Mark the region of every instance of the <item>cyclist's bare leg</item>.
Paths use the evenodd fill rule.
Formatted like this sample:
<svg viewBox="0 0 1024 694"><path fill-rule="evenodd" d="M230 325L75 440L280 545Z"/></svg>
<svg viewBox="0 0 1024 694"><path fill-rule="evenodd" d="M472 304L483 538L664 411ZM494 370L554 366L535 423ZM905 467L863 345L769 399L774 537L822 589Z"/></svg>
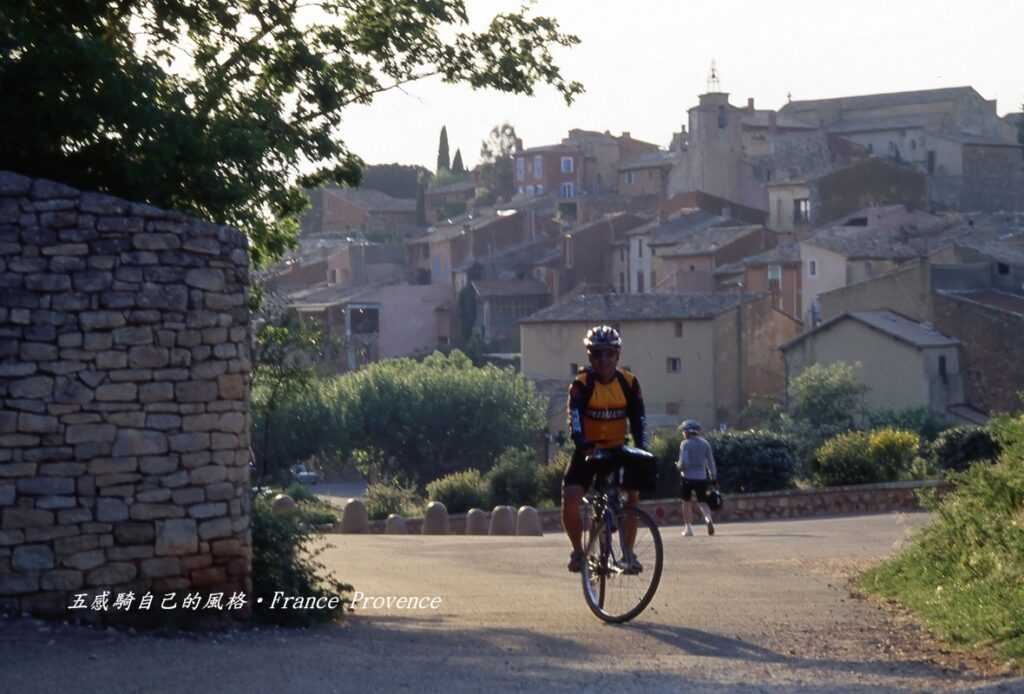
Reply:
<svg viewBox="0 0 1024 694"><path fill-rule="evenodd" d="M704 518L705 522L709 522L712 518L710 509L708 505L703 502L699 502L697 505Z"/></svg>
<svg viewBox="0 0 1024 694"><path fill-rule="evenodd" d="M635 514L628 513L624 514L623 537L627 550L632 552L637 530L637 518ZM639 499L639 491L635 490L626 490L627 495L627 499L624 505L627 509L636 507Z"/></svg>
<svg viewBox="0 0 1024 694"><path fill-rule="evenodd" d="M682 502L682 515L684 526L691 526L693 521L693 508L694 502L690 499L684 499Z"/></svg>
<svg viewBox="0 0 1024 694"><path fill-rule="evenodd" d="M581 541L582 529L582 523L580 511L580 507L584 491L582 487L578 485L563 486L562 501L562 521L567 535L572 545L574 551L582 551Z"/></svg>

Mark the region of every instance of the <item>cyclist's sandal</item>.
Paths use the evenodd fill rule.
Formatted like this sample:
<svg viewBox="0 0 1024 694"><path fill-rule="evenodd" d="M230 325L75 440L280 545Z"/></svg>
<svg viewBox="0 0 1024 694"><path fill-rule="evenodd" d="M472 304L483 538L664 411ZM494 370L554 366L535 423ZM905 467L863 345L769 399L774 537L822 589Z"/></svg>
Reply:
<svg viewBox="0 0 1024 694"><path fill-rule="evenodd" d="M584 559L584 553L581 551L573 551L571 554L568 569L570 572L577 573L581 572L582 563Z"/></svg>

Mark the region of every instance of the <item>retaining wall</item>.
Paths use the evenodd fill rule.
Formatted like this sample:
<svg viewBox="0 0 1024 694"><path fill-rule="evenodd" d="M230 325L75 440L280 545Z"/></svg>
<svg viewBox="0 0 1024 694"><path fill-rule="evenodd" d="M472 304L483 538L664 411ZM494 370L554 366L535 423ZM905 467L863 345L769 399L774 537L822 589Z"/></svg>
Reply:
<svg viewBox="0 0 1024 694"><path fill-rule="evenodd" d="M248 481L250 333L246 298L248 279L247 241L239 231L107 196L81 192L57 183L0 172L0 609L64 615L75 593L128 592L249 591L251 554ZM103 619L103 613L83 610L85 618Z"/></svg>

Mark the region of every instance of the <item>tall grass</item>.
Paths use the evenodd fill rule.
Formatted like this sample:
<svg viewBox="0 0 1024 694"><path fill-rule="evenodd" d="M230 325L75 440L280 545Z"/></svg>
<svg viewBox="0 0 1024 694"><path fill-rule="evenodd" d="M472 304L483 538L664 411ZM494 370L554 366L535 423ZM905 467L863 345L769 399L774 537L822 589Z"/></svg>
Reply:
<svg viewBox="0 0 1024 694"><path fill-rule="evenodd" d="M951 475L956 488L939 503L932 502L936 518L903 553L861 576L859 583L863 590L899 601L923 617L930 627L954 644L966 647L990 646L1020 667L1024 667L1024 416L997 420L991 427L1004 450L997 464L976 464L964 472Z"/></svg>

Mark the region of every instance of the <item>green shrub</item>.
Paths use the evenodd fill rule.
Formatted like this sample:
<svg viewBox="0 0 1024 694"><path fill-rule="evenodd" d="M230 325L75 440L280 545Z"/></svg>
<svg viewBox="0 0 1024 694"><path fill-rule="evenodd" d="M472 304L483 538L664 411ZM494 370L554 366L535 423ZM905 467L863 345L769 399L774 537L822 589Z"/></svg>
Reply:
<svg viewBox="0 0 1024 694"><path fill-rule="evenodd" d="M444 476L429 483L426 488L428 500L442 502L450 514L464 513L473 508L485 508L488 500L488 488L486 482L478 470L472 468Z"/></svg>
<svg viewBox="0 0 1024 694"><path fill-rule="evenodd" d="M494 466L487 473L484 478L487 485L489 505L503 505L519 506L524 505L535 505L539 497L538 480L538 467L533 450L525 447L505 450Z"/></svg>
<svg viewBox="0 0 1024 694"><path fill-rule="evenodd" d="M677 464L682 433L678 431L669 431L664 433L656 435L651 442L650 449L657 459L657 465L658 477L656 487L653 493L653 498L675 498L679 496L680 490L680 477Z"/></svg>
<svg viewBox="0 0 1024 694"><path fill-rule="evenodd" d="M934 521L917 535L913 543L897 556L863 575L859 582L864 590L897 600L923 617L930 627L955 644L970 646L980 644L994 648L1024 667L1024 591L1020 590L1024 582L1024 416L998 418L989 427L1002 452L996 464L970 466L966 471L952 473L955 489L934 506Z"/></svg>
<svg viewBox="0 0 1024 694"><path fill-rule="evenodd" d="M920 440L917 433L887 428L872 431L868 436L869 456L873 464L879 472L881 481L893 481L910 476L911 470L915 460L918 456Z"/></svg>
<svg viewBox="0 0 1024 694"><path fill-rule="evenodd" d="M326 547L324 541L313 534L316 517L306 513L301 504L296 512L283 516L275 516L271 509L271 494L261 494L253 500L251 517L252 539L252 578L254 595L263 598L262 602L253 602L254 618L260 621L290 626L302 626L341 618L349 601L347 594L352 588L326 573L326 569L317 559ZM314 597L342 597L336 609L287 610L270 609L271 600L276 590L291 596Z"/></svg>
<svg viewBox="0 0 1024 694"><path fill-rule="evenodd" d="M729 492L756 492L786 489L793 486L796 467L795 448L793 442L786 437L767 431L741 431L711 432L706 437L712 448L722 489Z"/></svg>
<svg viewBox="0 0 1024 694"><path fill-rule="evenodd" d="M868 435L864 432L852 431L832 437L816 451L817 476L819 483L824 486L850 485L876 482L880 481L880 477L870 457Z"/></svg>
<svg viewBox="0 0 1024 694"><path fill-rule="evenodd" d="M315 494L305 485L299 482L293 482L285 489L285 493L295 500L296 502L311 501L317 498Z"/></svg>
<svg viewBox="0 0 1024 694"><path fill-rule="evenodd" d="M368 515L371 520L386 519L389 515L394 514L405 516L418 516L422 501L415 488L411 486L405 486L396 480L390 483L380 483L368 485L365 495Z"/></svg>
<svg viewBox="0 0 1024 694"><path fill-rule="evenodd" d="M966 469L974 462L994 460L998 457L1000 450L999 444L985 428L973 426L958 426L943 431L932 444L930 451L933 464L940 469L962 471Z"/></svg>
<svg viewBox="0 0 1024 694"><path fill-rule="evenodd" d="M572 453L566 454L559 450L552 462L537 468L536 475L536 481L539 498L538 505L546 501L560 505L563 477Z"/></svg>
<svg viewBox="0 0 1024 694"><path fill-rule="evenodd" d="M920 407L897 410L883 410L867 411L866 416L867 428L871 430L889 428L910 431L917 433L923 441L932 442L946 427L944 421L936 416L926 407Z"/></svg>

